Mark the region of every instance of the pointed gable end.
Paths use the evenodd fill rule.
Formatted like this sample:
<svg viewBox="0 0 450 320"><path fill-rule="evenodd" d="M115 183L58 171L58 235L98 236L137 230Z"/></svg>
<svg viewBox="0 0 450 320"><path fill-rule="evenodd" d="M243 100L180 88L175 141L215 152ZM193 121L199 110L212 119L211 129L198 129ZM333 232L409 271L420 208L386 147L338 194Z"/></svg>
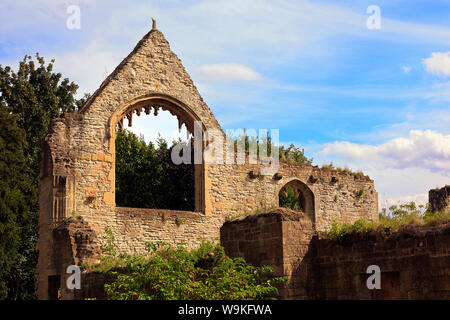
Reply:
<svg viewBox="0 0 450 320"><path fill-rule="evenodd" d="M134 49L103 82L80 111L87 118L102 118L107 121L113 118L122 117L127 108L132 105L150 99L161 99L171 101L178 105L182 105L197 120L201 120L206 129L214 128L220 129L219 124L202 98L179 58L171 50L169 44L162 33L156 29L152 29L139 42Z"/></svg>

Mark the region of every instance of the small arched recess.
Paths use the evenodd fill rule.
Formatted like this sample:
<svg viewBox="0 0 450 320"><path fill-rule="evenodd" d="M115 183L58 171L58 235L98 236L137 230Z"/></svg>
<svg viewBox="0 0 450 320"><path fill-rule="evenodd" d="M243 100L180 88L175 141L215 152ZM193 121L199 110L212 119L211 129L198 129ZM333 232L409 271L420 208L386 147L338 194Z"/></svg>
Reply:
<svg viewBox="0 0 450 320"><path fill-rule="evenodd" d="M277 194L277 198L279 201L279 194L287 194L289 188L293 188L295 198L298 200L299 208L308 217L315 223L315 201L314 194L310 188L304 183L298 179L293 179L283 185L279 190Z"/></svg>

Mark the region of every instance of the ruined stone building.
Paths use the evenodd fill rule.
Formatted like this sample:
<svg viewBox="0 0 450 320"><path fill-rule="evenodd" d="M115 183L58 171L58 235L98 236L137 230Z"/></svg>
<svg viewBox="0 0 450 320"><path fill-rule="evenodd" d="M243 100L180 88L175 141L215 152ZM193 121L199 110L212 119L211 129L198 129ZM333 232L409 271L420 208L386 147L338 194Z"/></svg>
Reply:
<svg viewBox="0 0 450 320"><path fill-rule="evenodd" d="M115 129L124 127L124 118L130 125L134 116L156 115L159 110L168 110L193 133L195 121L202 121L202 131L213 129L224 135L218 122L198 91L179 59L171 50L169 44L161 32L154 28L140 40L134 49L103 82L81 110L53 120L50 130L44 142L39 185L40 205L37 281L39 299L55 298L64 287L67 266L97 259L105 240L105 227L111 227L119 252L144 253L146 242L160 240L174 244L183 241L191 248L196 246L201 239L219 240L221 228L229 217L241 213L278 207L279 191L290 185L302 200L302 205L311 225L318 231L328 230L333 221L353 222L359 219L378 220L378 196L373 181L366 177L306 165L281 163L276 175L259 175L261 164L195 164L195 212L117 207L115 201ZM70 216L82 218L82 223L69 227L64 223ZM226 241L233 243L230 233L225 232Z"/></svg>

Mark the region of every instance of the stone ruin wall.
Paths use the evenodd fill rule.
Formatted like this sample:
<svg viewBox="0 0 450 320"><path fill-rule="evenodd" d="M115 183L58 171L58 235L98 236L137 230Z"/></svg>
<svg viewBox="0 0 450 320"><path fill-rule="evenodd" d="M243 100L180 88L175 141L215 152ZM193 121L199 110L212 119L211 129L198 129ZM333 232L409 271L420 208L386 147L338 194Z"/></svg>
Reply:
<svg viewBox="0 0 450 320"><path fill-rule="evenodd" d="M261 168L257 165L212 165L208 177L211 184L211 201L212 211L224 214L229 217L258 210L262 212L279 206L279 190L290 181L297 180L301 182L311 190L314 196L314 220L317 230L324 231L330 228L333 221L352 223L359 219L374 221L378 220L378 195L374 188L374 182L367 177L358 178L352 175L307 165L280 163L278 172L282 179L276 180L271 176L249 178L249 171L257 172Z"/></svg>
<svg viewBox="0 0 450 320"><path fill-rule="evenodd" d="M114 226L120 230L121 234L118 241L116 241L119 251L124 252L142 254L146 252L145 246L146 242L152 242L163 241L173 245L184 243L190 249L195 248L203 239L219 242L219 230L223 223L222 216L206 216L202 213L196 212L181 211L157 209L147 209L116 207L116 219Z"/></svg>
<svg viewBox="0 0 450 320"><path fill-rule="evenodd" d="M268 265L273 267L275 276L287 276L290 281L289 286L280 290L280 299L294 298L298 299L308 299L309 295L306 284L308 278L311 274L310 268L303 268L301 272L295 271L299 263L306 256L311 240L315 233L312 222L310 219L298 214L288 213L288 210L277 210L272 212L258 215L251 215L235 221L226 222L221 229L221 245L224 246L226 254L231 257L244 257L246 261L256 266ZM294 276L299 274L299 278Z"/></svg>
<svg viewBox="0 0 450 320"><path fill-rule="evenodd" d="M50 265L51 271L48 280L48 288L46 285L46 294L48 299L56 300L57 299L69 300L73 299L78 290L68 290L65 284L70 274L65 273L67 266L72 265L80 266L85 263L89 264L97 262L101 255L102 251L97 240L96 233L90 228L88 224L80 219L69 221L65 221L52 230L51 236L52 242L52 249L50 253Z"/></svg>
<svg viewBox="0 0 450 320"><path fill-rule="evenodd" d="M177 56L171 52L167 42L159 31L153 30L141 40L135 49L104 82L99 90L90 99L80 112L67 115L62 119L56 119L52 126L52 130L47 138L47 142L51 148L51 157L53 164L53 171L50 175L68 177L73 181L74 193L65 195L69 205L64 210L66 215L74 211L89 223L94 230L101 232L106 225L114 226L116 219L114 189L115 172L114 167L114 140L115 126L123 112L131 105L145 101L150 105L156 100L166 96L170 100L180 101L196 114L207 129L212 128L220 129L219 125L200 96ZM43 184L43 189L48 187Z"/></svg>
<svg viewBox="0 0 450 320"><path fill-rule="evenodd" d="M54 120L44 145L43 164L41 169L40 190L40 216L38 249L40 253L38 267L38 293L41 298L46 296L47 276L59 271L52 267L51 249L52 243L51 236L55 221L59 221L73 214L82 217L97 235L98 242L104 243L105 236L104 227L110 226L117 239L117 243L124 253L131 249L125 246L126 239L123 224L117 223L120 217L115 210L114 138L116 125L133 105L148 102L148 105L165 103L174 111L181 121L189 121L182 117L193 113L201 121L206 129L221 129L201 97L177 56L170 51L170 46L158 30L153 30L141 40L133 51L103 83L80 111ZM152 113L157 108L151 108Z"/></svg>
<svg viewBox="0 0 450 320"><path fill-rule="evenodd" d="M431 206L431 210L434 212L437 211L441 211L445 213L450 213L450 185L447 185L441 188L431 189L429 192L429 202Z"/></svg>
<svg viewBox="0 0 450 320"><path fill-rule="evenodd" d="M341 244L325 239L313 239L313 244L315 248L315 256L311 261L316 271L313 277L309 278L311 289L317 299L387 299L391 300L400 299L417 300L450 299L450 223L447 223L430 227L418 227L408 226L384 239L373 235L366 237L356 237ZM366 283L368 277L366 270L369 265L376 265L380 267L381 273L381 290L368 290Z"/></svg>
<svg viewBox="0 0 450 320"><path fill-rule="evenodd" d="M307 217L287 209L276 209L267 213L250 215L225 222L220 231L220 241L228 255L232 257L244 257L246 261L256 266L270 265L274 268L275 275L288 277L289 283L280 287L278 298L307 300L316 299L364 299L441 299L450 300L450 222L424 227L407 226L397 232L385 236L375 233L353 236L340 243L319 236L314 228L312 221ZM63 260L71 261L77 263L79 258L96 252L91 233L81 221L56 228L54 235L58 240L57 250ZM60 295L62 299L106 298L103 287L110 279L102 273L90 272L82 272L82 290L62 290ZM381 290L369 290L366 285L368 276L366 268L371 265L378 265L381 271ZM70 250L63 250L70 242L75 260L71 260Z"/></svg>
<svg viewBox="0 0 450 320"><path fill-rule="evenodd" d="M62 266L55 262L55 251L59 243L53 233L55 227L69 217L80 217L93 233L100 249L105 242L105 227L109 226L114 234L119 252L143 253L145 241L161 240L171 243L186 242L189 248L196 246L200 239L218 240L222 224L233 215L278 206L278 192L284 184L294 179L300 181L311 190L314 196L314 219L317 230L326 230L334 220L342 222L352 222L361 218L372 220L378 218L377 197L372 180L366 178L358 179L350 175L303 165L280 164L280 181L266 175L263 179L249 179L249 171L259 172L259 165L196 165L196 212L121 208L115 207L115 132L116 124L122 125L124 118L148 111L154 113L161 108L169 110L192 131L192 121L202 120L203 130L215 130L216 134L224 134L212 113L201 97L178 57L171 51L168 43L158 30L153 30L141 40L133 51L102 84L81 110L58 119L54 119L44 145L39 187L40 203L39 238L38 242L39 258L37 273L38 297L48 298L48 276L62 274Z"/></svg>
<svg viewBox="0 0 450 320"><path fill-rule="evenodd" d="M257 266L268 265L274 266L275 275L288 277L291 282L280 290L280 299L439 299L450 300L450 223L424 228L408 227L385 238L372 234L368 236L357 236L340 244L328 239L322 239L318 237L308 218L283 212L274 212L266 214L255 215L239 220L225 223L221 230L221 243L230 257L242 257ZM369 276L366 272L369 265L379 265L381 272L381 290L369 290L366 285L366 281Z"/></svg>

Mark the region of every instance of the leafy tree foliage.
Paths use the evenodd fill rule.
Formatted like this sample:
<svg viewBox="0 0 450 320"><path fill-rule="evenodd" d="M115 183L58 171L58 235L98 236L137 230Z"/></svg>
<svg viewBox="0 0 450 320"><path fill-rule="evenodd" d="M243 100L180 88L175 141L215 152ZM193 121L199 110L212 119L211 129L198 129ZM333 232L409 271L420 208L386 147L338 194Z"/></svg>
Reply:
<svg viewBox="0 0 450 320"><path fill-rule="evenodd" d="M286 193L282 192L279 193L279 203L280 207L285 207L289 208L293 210L299 210L300 206L299 204L299 200L295 195L294 189L292 187L288 187Z"/></svg>
<svg viewBox="0 0 450 320"><path fill-rule="evenodd" d="M287 278L278 278L273 276L273 270L270 266L257 268L247 264L243 258L232 259L226 256L223 247L204 242L197 250L188 251L184 246L180 245L175 248L165 243L147 243L148 257L123 254L116 257L104 257L101 263L106 261L110 269L105 271L114 278L113 282L105 285L105 290L109 299L120 300L225 300L264 299L273 298L278 292L275 284L285 282ZM115 264L110 261L115 260Z"/></svg>
<svg viewBox="0 0 450 320"><path fill-rule="evenodd" d="M0 66L0 99L4 104L8 112L19 115L18 125L25 130L27 145L25 155L34 173L36 180L39 173L39 168L42 143L43 139L47 133L52 119L62 116L65 112L71 112L78 108L81 103L75 99L74 95L78 89L77 85L66 78L61 81L62 74L53 72L54 59L46 66L44 58L36 54L37 63L29 56L25 56L19 65L18 71L14 72L9 66L4 67Z"/></svg>
<svg viewBox="0 0 450 320"><path fill-rule="evenodd" d="M272 142L272 138L270 136L264 137L259 137L258 139L254 136L248 136L244 130L244 135L239 136L234 139L234 149L237 150L238 146L242 147L243 146L245 147L245 151L248 155L250 149L250 145L256 146L256 153L259 158L261 147L267 148L267 154L269 157L272 153L272 148L276 151L275 147ZM301 149L292 144L288 147L282 146L278 146L279 160L288 163L296 163L303 164L312 165L313 158L307 158L304 153L304 148Z"/></svg>
<svg viewBox="0 0 450 320"><path fill-rule="evenodd" d="M26 147L24 130L18 127L19 117L8 113L4 105L0 103L0 298L16 298L29 296L27 292L23 292L21 280L29 285L33 285L32 271L27 264L27 252L30 248L30 239L28 238L31 226L36 223L35 217L29 210L29 200L35 196L28 176L30 172L26 170L24 151Z"/></svg>
<svg viewBox="0 0 450 320"><path fill-rule="evenodd" d="M424 210L424 206L422 205L417 206L414 202L410 202L408 203L400 204L399 206L395 205L390 206L389 209L390 213L392 217L398 217L400 218L410 216L420 216Z"/></svg>
<svg viewBox="0 0 450 320"><path fill-rule="evenodd" d="M279 148L280 160L285 162L292 163L298 163L303 164L312 165L313 159L314 158L307 158L304 153L304 149L300 149L293 144L290 144L290 146L286 148L287 147L282 146Z"/></svg>
<svg viewBox="0 0 450 320"><path fill-rule="evenodd" d="M155 208L193 211L194 207L194 166L185 164L175 165L171 159L171 152L174 145L181 142L173 142L169 149L167 141L159 137L156 148L152 142L146 143L143 136L138 137L133 133L125 130L123 132L118 131L116 137L116 204L119 206L149 208Z"/></svg>
<svg viewBox="0 0 450 320"><path fill-rule="evenodd" d="M37 236L38 205L37 188L41 155L42 142L48 131L52 119L61 116L66 112L72 112L78 108L84 103L85 99L77 100L73 98L78 86L66 78L62 80L61 74L53 72L54 59L47 65L43 58L36 54L36 61L27 55L20 63L16 73L10 66L4 67L0 65L0 85L1 133L4 145L1 150L2 160L2 186L1 196L3 201L1 207L0 235L2 243L8 243L8 253L2 256L2 266L0 272L0 278L9 280L0 280L7 288L0 293L0 297L11 299L25 299L35 297L34 275L37 258L35 248ZM18 248L15 241L19 241ZM15 237L10 238L13 232Z"/></svg>

